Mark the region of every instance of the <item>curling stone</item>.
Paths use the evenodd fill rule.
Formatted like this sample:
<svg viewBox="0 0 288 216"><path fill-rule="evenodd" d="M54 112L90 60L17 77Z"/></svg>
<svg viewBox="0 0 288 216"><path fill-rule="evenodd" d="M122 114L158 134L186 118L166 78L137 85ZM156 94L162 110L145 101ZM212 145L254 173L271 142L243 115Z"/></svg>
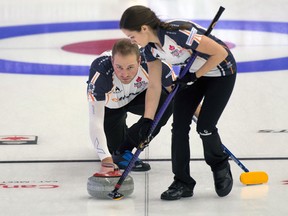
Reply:
<svg viewBox="0 0 288 216"><path fill-rule="evenodd" d="M115 176L103 175L96 173L94 175L88 178L87 186L87 190L89 194L93 197L99 198L102 199L109 199L108 194L112 191L113 191L121 175L121 173ZM134 183L133 179L129 174L125 179L121 186L119 190L119 192L125 196L128 196L132 194L134 190Z"/></svg>

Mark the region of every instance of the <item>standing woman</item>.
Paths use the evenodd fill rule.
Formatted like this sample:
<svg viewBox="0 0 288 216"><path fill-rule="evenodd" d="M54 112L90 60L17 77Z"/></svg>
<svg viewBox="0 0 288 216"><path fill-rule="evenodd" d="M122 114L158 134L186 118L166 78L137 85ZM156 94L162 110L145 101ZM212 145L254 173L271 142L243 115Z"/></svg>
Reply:
<svg viewBox="0 0 288 216"><path fill-rule="evenodd" d="M197 51L198 55L188 72L182 79L178 79L175 83L180 83L182 87L176 95L174 99L173 125L172 132L172 168L174 175L174 181L165 192L162 193L161 199L168 200L175 200L184 197L189 197L193 196L193 190L196 182L190 175L190 169L189 165L190 159L189 134L193 114L202 100L202 108L198 117L197 130L202 140L203 144L205 161L212 169L216 193L221 197L228 195L232 189L233 181L227 154L223 150L222 144L216 125L230 97L234 86L236 75L236 63L232 54L226 45L219 39L212 35L204 36L205 30L200 26L190 21L176 20L169 22L162 22L151 9L144 6L133 6L125 10L120 21L120 27L124 34L130 38L132 43L135 43L145 48L145 53L148 63L148 69L150 76L150 80L146 95L145 110L144 118L148 120L144 122L139 132L142 141L146 140L151 126L151 119L154 119L159 100L161 89L161 60L164 60L173 65L180 65L184 66L193 52Z"/></svg>

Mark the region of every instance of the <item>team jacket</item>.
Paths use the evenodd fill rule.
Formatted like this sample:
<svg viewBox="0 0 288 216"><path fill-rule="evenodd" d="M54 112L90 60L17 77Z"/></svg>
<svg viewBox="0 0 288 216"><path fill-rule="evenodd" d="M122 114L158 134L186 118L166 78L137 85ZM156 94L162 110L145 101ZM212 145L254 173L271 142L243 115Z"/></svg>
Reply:
<svg viewBox="0 0 288 216"><path fill-rule="evenodd" d="M157 59L163 60L173 65L185 65L192 54L196 50L197 46L201 43L201 39L205 32L205 29L198 25L192 22L177 20L168 22L176 27L182 24L188 24L191 28L188 30L167 30L159 28L157 33L160 41L162 45L162 49L153 43L149 43L145 48L145 54L147 61L153 61ZM227 76L237 72L235 60L232 54L227 46L220 40L214 36L210 34L208 37L215 41L226 49L228 53L228 55L225 60L220 63L217 67L210 71L203 76L214 76L212 77ZM192 72L196 72L206 61L209 57L209 55L198 52L198 55L191 67L189 71Z"/></svg>
<svg viewBox="0 0 288 216"><path fill-rule="evenodd" d="M101 101L106 100L105 106L109 108L119 108L124 106L134 99L140 93L147 89L148 83L148 79L147 66L146 61L144 57L143 52L141 52L141 62L137 74L130 84L122 84L121 82L114 73L114 71L111 60L111 51L101 54L92 64L90 68L90 73L88 82L88 101ZM172 71L172 68L167 64L163 63L162 68L162 82L163 86L170 86L172 82L175 77Z"/></svg>

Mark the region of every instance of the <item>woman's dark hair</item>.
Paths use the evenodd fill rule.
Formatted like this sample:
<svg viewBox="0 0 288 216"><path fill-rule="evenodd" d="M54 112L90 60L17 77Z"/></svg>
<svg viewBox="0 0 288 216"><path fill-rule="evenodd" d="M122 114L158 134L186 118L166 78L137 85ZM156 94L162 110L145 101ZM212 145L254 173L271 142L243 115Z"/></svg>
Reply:
<svg viewBox="0 0 288 216"><path fill-rule="evenodd" d="M152 30L156 30L158 27L161 28L168 30L172 30L187 29L187 27L185 26L175 26L171 25L168 23L162 22L150 8L144 6L138 5L130 7L124 11L120 20L120 29L126 29L130 31L141 31L141 25L145 25L149 26Z"/></svg>
<svg viewBox="0 0 288 216"><path fill-rule="evenodd" d="M140 53L138 45L134 44L132 44L130 39L126 38L118 40L113 46L112 51L112 57L119 53L120 55L125 56L132 54L135 54L138 60L140 56Z"/></svg>

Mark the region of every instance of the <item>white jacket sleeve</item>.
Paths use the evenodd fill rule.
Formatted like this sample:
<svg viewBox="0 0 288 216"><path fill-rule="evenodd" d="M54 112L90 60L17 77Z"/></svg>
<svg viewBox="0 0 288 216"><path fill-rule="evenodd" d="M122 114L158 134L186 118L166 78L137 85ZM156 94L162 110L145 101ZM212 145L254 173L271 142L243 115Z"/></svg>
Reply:
<svg viewBox="0 0 288 216"><path fill-rule="evenodd" d="M89 101L89 123L90 137L93 145L101 161L105 158L107 157L111 157L111 155L108 150L107 141L104 130L104 123L105 105L105 101Z"/></svg>

